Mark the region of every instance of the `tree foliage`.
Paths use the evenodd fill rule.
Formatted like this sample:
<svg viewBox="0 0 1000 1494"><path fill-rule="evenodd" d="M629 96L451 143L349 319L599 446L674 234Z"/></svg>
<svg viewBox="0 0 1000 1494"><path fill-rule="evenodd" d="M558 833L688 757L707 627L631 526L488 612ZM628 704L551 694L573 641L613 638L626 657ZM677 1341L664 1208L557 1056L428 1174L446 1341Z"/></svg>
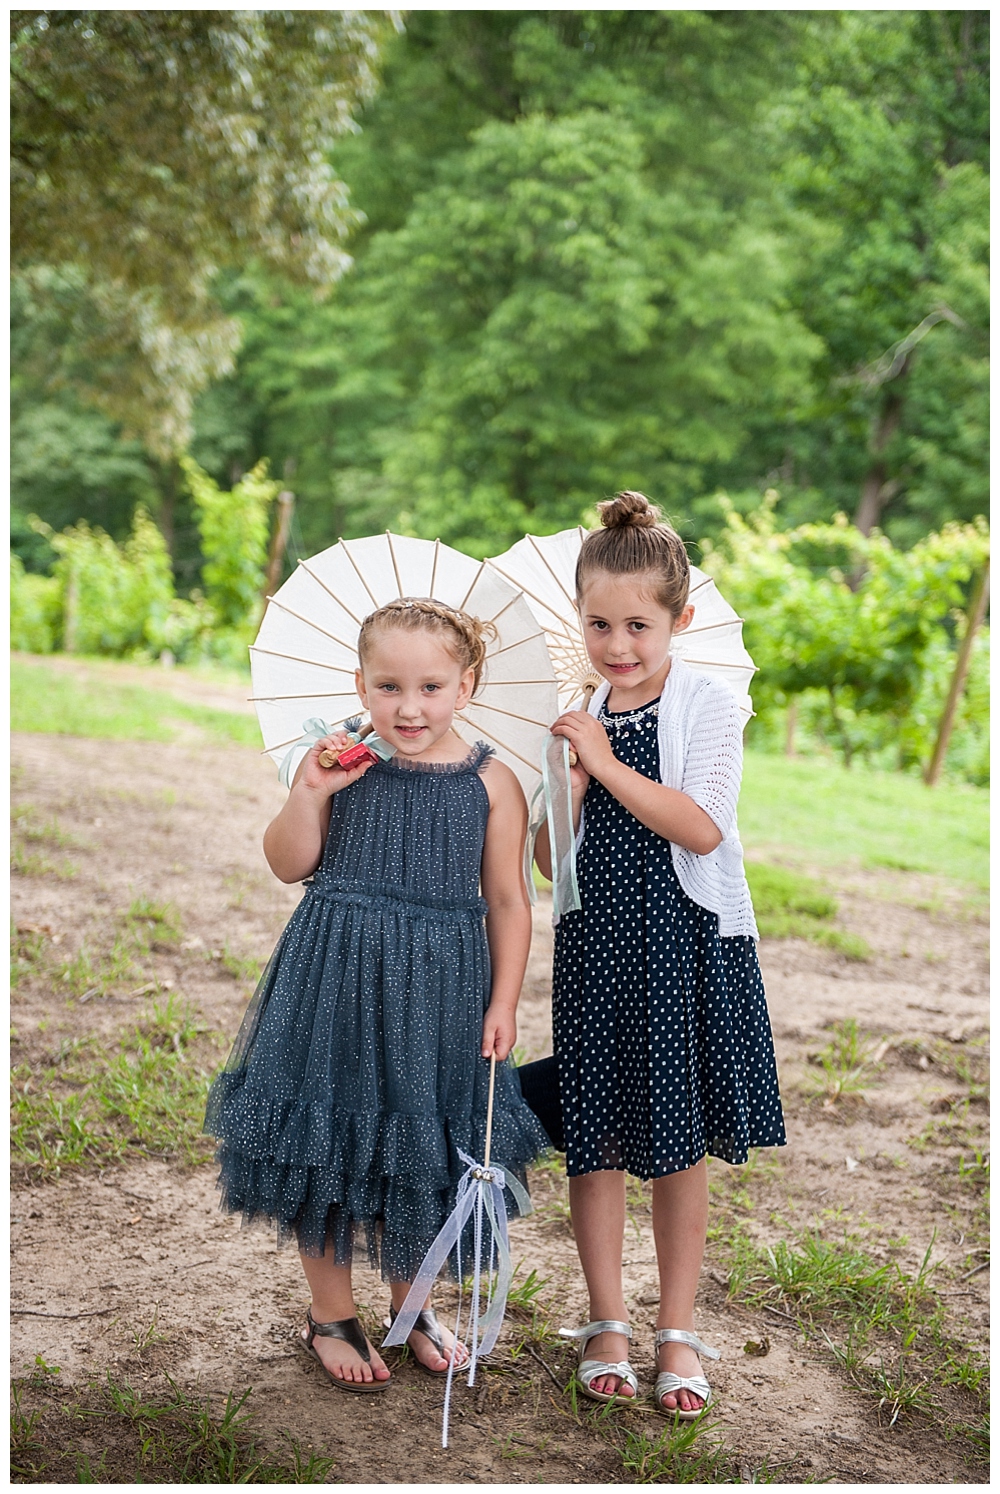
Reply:
<svg viewBox="0 0 1000 1494"><path fill-rule="evenodd" d="M37 272L59 267L76 269L77 315L86 325L74 382L110 414L138 433L162 456L187 446L192 398L208 381L231 370L239 323L222 314L210 291L217 271L256 258L289 276L326 290L349 263L340 241L355 219L328 156L334 140L350 127L352 110L373 91L375 56L386 13L347 11L75 11L12 11L12 263L39 286Z"/></svg>
<svg viewBox="0 0 1000 1494"><path fill-rule="evenodd" d="M805 698L809 725L850 764L853 758L891 752L895 768L926 765L954 661L953 639L971 578L989 556L986 523L950 524L903 551L878 531L866 537L841 514L831 523L812 523L781 530L776 521L777 492L771 491L758 511L744 518L728 503L725 535L717 545L706 544L703 564L745 620L744 636L759 671L753 686L755 708L764 724L796 698ZM965 711L980 723L982 698L974 693Z"/></svg>
<svg viewBox="0 0 1000 1494"><path fill-rule="evenodd" d="M182 465L197 511L204 565L202 572L205 597L213 612L216 628L241 633L254 628L259 621L262 587L268 551L270 507L281 485L266 477L266 463L259 464L226 493L191 458L183 458Z"/></svg>
<svg viewBox="0 0 1000 1494"><path fill-rule="evenodd" d="M201 462L221 473L218 411L237 411L224 436L227 455L242 441L244 467L265 450L276 463L293 462L306 547L390 522L441 535L480 554L501 548L525 528L575 523L597 498L627 483L652 491L693 539L722 525L713 491L745 492L752 508L766 485L778 486L791 522L858 513L867 484L876 521L901 542L985 511L986 344L985 12L415 13L385 54L383 87L334 157L365 220L354 236L355 268L323 309L274 278L233 281L227 304L248 330L235 377L202 400L195 449Z"/></svg>

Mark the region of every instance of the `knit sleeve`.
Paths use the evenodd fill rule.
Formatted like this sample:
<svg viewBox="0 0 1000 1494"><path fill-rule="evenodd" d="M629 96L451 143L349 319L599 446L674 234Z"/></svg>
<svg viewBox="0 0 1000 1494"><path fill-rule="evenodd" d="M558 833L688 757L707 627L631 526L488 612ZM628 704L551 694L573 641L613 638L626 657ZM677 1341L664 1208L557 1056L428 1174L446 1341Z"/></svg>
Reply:
<svg viewBox="0 0 1000 1494"><path fill-rule="evenodd" d="M695 704L695 716L688 741L681 789L707 813L724 838L734 833L743 762L742 724L736 698L726 686L707 680Z"/></svg>

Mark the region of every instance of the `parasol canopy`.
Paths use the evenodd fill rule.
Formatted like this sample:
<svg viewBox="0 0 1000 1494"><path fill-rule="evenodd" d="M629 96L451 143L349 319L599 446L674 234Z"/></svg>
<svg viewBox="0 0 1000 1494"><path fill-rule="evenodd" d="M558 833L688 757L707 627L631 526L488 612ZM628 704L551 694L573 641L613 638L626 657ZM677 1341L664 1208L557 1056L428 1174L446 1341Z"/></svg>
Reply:
<svg viewBox="0 0 1000 1494"><path fill-rule="evenodd" d="M587 531L579 527L545 536L527 535L502 555L487 562L506 582L521 589L539 625L544 629L558 685L559 711L568 710L581 696L586 678L594 673L587 654L575 600L575 573L580 547ZM670 652L705 674L724 681L736 696L745 723L753 714L748 687L756 668L742 641L742 620L717 590L714 579L692 564L689 600L695 610L690 627L674 636Z"/></svg>
<svg viewBox="0 0 1000 1494"><path fill-rule="evenodd" d="M548 726L558 713L556 683L543 632L516 584L507 581L494 569L439 542L389 534L343 541L304 561L269 601L251 655L253 693L266 751L279 766L312 717L333 726L364 711L355 689L358 632L365 616L398 597L431 597L496 625L498 637L489 643L479 691L455 719L455 730L471 745L484 739L513 770L529 796L538 782L542 745Z"/></svg>

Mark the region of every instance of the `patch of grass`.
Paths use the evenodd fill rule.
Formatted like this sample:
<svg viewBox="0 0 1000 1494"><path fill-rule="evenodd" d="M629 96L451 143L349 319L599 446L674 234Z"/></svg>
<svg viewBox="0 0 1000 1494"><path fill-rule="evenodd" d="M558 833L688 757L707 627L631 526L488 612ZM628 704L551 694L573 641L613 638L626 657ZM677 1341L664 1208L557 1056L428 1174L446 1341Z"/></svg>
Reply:
<svg viewBox="0 0 1000 1494"><path fill-rule="evenodd" d="M115 682L102 669L72 675L39 662L11 658L11 730L20 732L51 733L100 739L172 741L187 727L195 726L212 740L230 741L257 748L261 746L260 731L254 717L190 704L163 692Z"/></svg>
<svg viewBox="0 0 1000 1494"><path fill-rule="evenodd" d="M38 1433L42 1412L38 1409L26 1410L22 1403L24 1395L24 1385L14 1382L11 1393L10 1434L10 1474L13 1481L38 1482L45 1468L45 1445Z"/></svg>
<svg viewBox="0 0 1000 1494"><path fill-rule="evenodd" d="M65 857L56 862L39 850L28 849L31 844L41 844L49 847L73 843L71 837L61 835L57 841L47 833L55 825L54 821L45 826L39 826L29 818L24 817L18 820L16 810L11 833L10 867L13 872L26 877L55 877L62 880L70 880L77 874L78 866Z"/></svg>
<svg viewBox="0 0 1000 1494"><path fill-rule="evenodd" d="M744 846L753 851L774 850L824 865L904 863L907 869L919 865L961 883L989 887L989 791L969 785L940 783L930 790L916 777L858 767L851 771L829 760L787 758L751 750L746 751L739 825Z"/></svg>
<svg viewBox="0 0 1000 1494"><path fill-rule="evenodd" d="M838 902L823 884L799 872L757 861L747 861L746 870L759 931L763 938L803 938L822 943L843 953L849 958L863 960L870 957L871 951L866 941L858 936L831 927L828 922L837 912Z"/></svg>
<svg viewBox="0 0 1000 1494"><path fill-rule="evenodd" d="M550 1283L548 1278L540 1278L534 1268L521 1280L517 1279L524 1263L520 1261L515 1270L507 1301L507 1310L514 1316L531 1322L538 1313L541 1306L540 1294Z"/></svg>
<svg viewBox="0 0 1000 1494"><path fill-rule="evenodd" d="M117 985L143 977L136 958L146 956L153 950L175 948L182 934L180 916L172 904L155 902L144 896L137 897L119 918L119 926L109 949L95 950L85 939L76 954L57 967L55 977L68 988L69 994L79 998L104 997Z"/></svg>
<svg viewBox="0 0 1000 1494"><path fill-rule="evenodd" d="M747 873L757 914L763 918L793 914L803 914L816 919L830 918L836 913L838 904L828 889L813 879L785 868L755 861L747 864Z"/></svg>
<svg viewBox="0 0 1000 1494"><path fill-rule="evenodd" d="M252 956L240 956L231 951L227 940L220 956L220 962L225 970L241 984L255 987L261 976L264 962Z"/></svg>
<svg viewBox="0 0 1000 1494"><path fill-rule="evenodd" d="M930 1283L929 1249L916 1276L911 1277L894 1261L876 1262L853 1237L830 1243L816 1233L801 1235L796 1243L778 1242L773 1246L758 1246L739 1230L730 1239L732 1258L729 1291L756 1309L768 1305L793 1311L807 1324L820 1320L833 1323L864 1324L868 1329L905 1331L914 1327L927 1327L941 1312L941 1305Z"/></svg>
<svg viewBox="0 0 1000 1494"><path fill-rule="evenodd" d="M823 1077L810 1091L810 1098L822 1098L825 1104L832 1106L847 1095L861 1093L869 1087L881 1069L881 1058L887 1050L886 1044L863 1037L853 1017L834 1024L830 1042L818 1053L810 1055L810 1061L822 1070Z"/></svg>
<svg viewBox="0 0 1000 1494"><path fill-rule="evenodd" d="M144 950L151 948L174 948L179 941L182 931L180 915L175 906L169 903L158 903L145 896L139 896L132 901L124 916L124 926L132 935L137 945Z"/></svg>
<svg viewBox="0 0 1000 1494"><path fill-rule="evenodd" d="M168 1393L150 1393L137 1390L127 1380L115 1381L109 1373L104 1385L91 1385L83 1400L52 1417L42 1410L23 1411L24 1386L15 1386L14 1395L20 1422L19 1455L24 1481L35 1481L42 1475L59 1482L84 1482L210 1484L326 1483L334 1465L332 1459L304 1449L287 1435L285 1456L261 1446L253 1427L254 1414L248 1405L252 1391L213 1398L189 1395L167 1376ZM98 1464L92 1465L89 1454L79 1451L81 1425L85 1434L92 1429L104 1445Z"/></svg>
<svg viewBox="0 0 1000 1494"><path fill-rule="evenodd" d="M12 824L17 835L25 841L60 848L76 846L80 844L77 838L62 829L55 817L45 821L39 820L37 810L30 804L22 803L13 807L11 814Z"/></svg>
<svg viewBox="0 0 1000 1494"><path fill-rule="evenodd" d="M34 971L40 963L45 943L46 931L39 927L30 925L18 927L12 919L10 925L11 971L11 988L16 988L22 979Z"/></svg>
<svg viewBox="0 0 1000 1494"><path fill-rule="evenodd" d="M865 1348L859 1352L851 1334L847 1350L838 1346L824 1333L825 1339L835 1358L847 1372L853 1384L866 1395L876 1400L879 1423L892 1429L901 1417L917 1413L930 1414L937 1408L928 1388L928 1382L915 1370L912 1353L900 1353L895 1364L887 1370L882 1357L876 1367L866 1363L870 1352Z"/></svg>
<svg viewBox="0 0 1000 1494"><path fill-rule="evenodd" d="M60 965L56 977L67 987L70 994L77 997L106 996L113 985L123 980L132 973L135 948L132 941L117 934L109 951L96 952L84 941L75 955Z"/></svg>
<svg viewBox="0 0 1000 1494"><path fill-rule="evenodd" d="M682 1422L668 1419L666 1425L654 1432L646 1430L626 1430L620 1451L623 1469L630 1481L639 1484L673 1484L692 1483L723 1484L747 1482L774 1483L776 1476L763 1462L758 1468L741 1470L735 1457L717 1434L717 1425L703 1415L698 1421Z"/></svg>
<svg viewBox="0 0 1000 1494"><path fill-rule="evenodd" d="M158 1006L111 1050L96 1040L76 1040L59 1051L45 1070L18 1064L12 1074L11 1146L14 1163L33 1177L58 1176L69 1167L107 1164L129 1154L178 1156L191 1163L205 1158L209 1144L200 1134L210 1072L197 1061L191 1047L202 1031L173 998Z"/></svg>

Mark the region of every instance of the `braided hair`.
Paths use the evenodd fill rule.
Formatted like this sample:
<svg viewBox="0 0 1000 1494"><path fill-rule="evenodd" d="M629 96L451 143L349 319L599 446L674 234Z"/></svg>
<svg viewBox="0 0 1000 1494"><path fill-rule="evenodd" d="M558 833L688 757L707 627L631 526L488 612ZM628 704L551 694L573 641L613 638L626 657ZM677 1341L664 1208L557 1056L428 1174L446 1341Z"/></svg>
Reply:
<svg viewBox="0 0 1000 1494"><path fill-rule="evenodd" d="M363 667L366 653L374 638L392 629L427 630L437 634L464 671L470 668L474 671L473 693L478 690L486 658L487 644L497 638L497 630L491 622L483 622L471 615L434 599L406 597L394 600L363 619L358 642L358 653Z"/></svg>
<svg viewBox="0 0 1000 1494"><path fill-rule="evenodd" d="M582 544L576 568L576 591L580 598L586 576L600 570L614 575L642 573L650 578L656 601L676 619L687 603L690 581L690 566L683 541L671 525L662 518L661 511L639 492L622 490L614 499L598 505L602 527L587 534Z"/></svg>

